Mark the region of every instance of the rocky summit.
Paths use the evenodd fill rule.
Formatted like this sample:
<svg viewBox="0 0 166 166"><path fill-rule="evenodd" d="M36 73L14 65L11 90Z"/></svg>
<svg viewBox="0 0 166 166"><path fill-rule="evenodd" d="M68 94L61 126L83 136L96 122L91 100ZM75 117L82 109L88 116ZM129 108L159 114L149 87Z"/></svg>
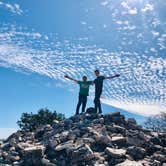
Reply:
<svg viewBox="0 0 166 166"><path fill-rule="evenodd" d="M7 139L0 142L0 165L23 166L115 166L166 166L166 133L157 133L144 129L136 123L135 119L130 119L126 120L125 117L118 112L113 112L105 115L95 114L89 114L87 113L71 117L62 121L55 120L53 125L46 125L39 128L34 132L18 131L7 138Z"/></svg>

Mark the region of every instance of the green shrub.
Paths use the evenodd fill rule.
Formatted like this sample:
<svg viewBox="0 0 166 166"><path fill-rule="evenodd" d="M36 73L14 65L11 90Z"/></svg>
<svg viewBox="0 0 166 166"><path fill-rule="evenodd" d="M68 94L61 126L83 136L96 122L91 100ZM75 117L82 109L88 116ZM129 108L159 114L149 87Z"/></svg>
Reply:
<svg viewBox="0 0 166 166"><path fill-rule="evenodd" d="M64 114L58 113L56 111L52 112L46 108L44 109L40 109L37 114L33 114L32 112L30 113L23 113L19 121L17 121L18 126L23 130L28 131L33 131L37 129L39 127L43 125L49 124L52 125L54 120L56 120L60 121L64 119L65 119L65 118Z"/></svg>

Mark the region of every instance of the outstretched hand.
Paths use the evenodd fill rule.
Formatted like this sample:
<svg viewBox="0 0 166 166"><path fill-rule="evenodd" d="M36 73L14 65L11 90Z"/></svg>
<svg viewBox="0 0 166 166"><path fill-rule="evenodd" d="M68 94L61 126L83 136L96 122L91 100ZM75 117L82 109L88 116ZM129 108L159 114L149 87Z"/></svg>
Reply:
<svg viewBox="0 0 166 166"><path fill-rule="evenodd" d="M118 77L121 75L119 74L114 75L117 77Z"/></svg>
<svg viewBox="0 0 166 166"><path fill-rule="evenodd" d="M69 76L68 75L64 75L65 78L69 78Z"/></svg>

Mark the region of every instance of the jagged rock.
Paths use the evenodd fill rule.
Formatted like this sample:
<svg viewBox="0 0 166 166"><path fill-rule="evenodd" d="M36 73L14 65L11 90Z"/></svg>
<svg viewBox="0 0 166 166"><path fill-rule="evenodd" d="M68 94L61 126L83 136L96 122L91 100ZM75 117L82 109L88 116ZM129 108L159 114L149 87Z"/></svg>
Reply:
<svg viewBox="0 0 166 166"><path fill-rule="evenodd" d="M113 124L112 126L110 125L106 126L108 131L112 133L123 134L121 135L126 136L126 129L124 127L117 125Z"/></svg>
<svg viewBox="0 0 166 166"><path fill-rule="evenodd" d="M5 160L10 161L8 162L13 162L21 160L20 159L20 157L18 156L17 156L10 155L6 156Z"/></svg>
<svg viewBox="0 0 166 166"><path fill-rule="evenodd" d="M91 107L89 108L87 108L86 113L91 114L96 114L97 112L97 110L95 108Z"/></svg>
<svg viewBox="0 0 166 166"><path fill-rule="evenodd" d="M9 150L11 146L9 142L2 144L1 147L2 150L5 151Z"/></svg>
<svg viewBox="0 0 166 166"><path fill-rule="evenodd" d="M75 147L75 145L71 139L70 141L57 145L55 149L57 151L67 150L71 148L71 149Z"/></svg>
<svg viewBox="0 0 166 166"><path fill-rule="evenodd" d="M126 160L122 163L115 165L118 166L143 166L141 162L131 161L127 159L128 160Z"/></svg>
<svg viewBox="0 0 166 166"><path fill-rule="evenodd" d="M100 119L95 119L93 120L93 124L104 124L104 118L98 118Z"/></svg>
<svg viewBox="0 0 166 166"><path fill-rule="evenodd" d="M133 147L128 147L127 149L127 153L135 160L139 160L144 158L146 154L146 153L145 149L144 149L140 147L131 146Z"/></svg>
<svg viewBox="0 0 166 166"><path fill-rule="evenodd" d="M41 161L41 165L46 166L58 166L55 164L50 162L48 159L42 158Z"/></svg>
<svg viewBox="0 0 166 166"><path fill-rule="evenodd" d="M64 125L65 129L70 129L72 127L73 121L70 119L65 119L64 121Z"/></svg>
<svg viewBox="0 0 166 166"><path fill-rule="evenodd" d="M137 125L137 123L135 119L133 118L128 118L127 123L131 123Z"/></svg>
<svg viewBox="0 0 166 166"><path fill-rule="evenodd" d="M75 163L83 161L89 161L93 159L94 157L95 159L95 157L92 150L91 149L87 144L85 144L81 146L70 153L71 157L72 163Z"/></svg>
<svg viewBox="0 0 166 166"><path fill-rule="evenodd" d="M122 136L115 136L111 138L111 141L113 145L117 145L119 147L125 147L126 145L126 138Z"/></svg>
<svg viewBox="0 0 166 166"><path fill-rule="evenodd" d="M42 126L33 132L25 131L19 131L13 134L7 139L0 142L0 163L15 166L86 166L115 166L113 165L122 166L140 166L143 162L147 166L164 166L166 162L165 160L166 152L166 134L162 133L157 133L146 130L137 125L134 119L125 120L124 116L117 112L104 115L84 113L62 121L55 120L52 125L46 125Z"/></svg>
<svg viewBox="0 0 166 166"><path fill-rule="evenodd" d="M155 153L151 158L152 160L156 160L160 162L162 164L166 162L166 156L162 154L159 154Z"/></svg>
<svg viewBox="0 0 166 166"><path fill-rule="evenodd" d="M126 123L125 120L124 116L119 114L121 113L119 112L113 112L115 113L111 113L104 115L104 122L107 126L108 123L108 125L112 123L118 124L122 124Z"/></svg>
<svg viewBox="0 0 166 166"><path fill-rule="evenodd" d="M126 138L127 144L135 146L141 146L149 141L149 137L148 139L142 131L134 130L128 130L126 133Z"/></svg>
<svg viewBox="0 0 166 166"><path fill-rule="evenodd" d="M125 158L126 150L122 149L115 149L107 147L105 151L107 155L111 156L113 158Z"/></svg>
<svg viewBox="0 0 166 166"><path fill-rule="evenodd" d="M44 155L45 147L42 145L38 146L35 146L26 148L22 151L23 161L23 165L27 166L34 165L41 165L41 161Z"/></svg>

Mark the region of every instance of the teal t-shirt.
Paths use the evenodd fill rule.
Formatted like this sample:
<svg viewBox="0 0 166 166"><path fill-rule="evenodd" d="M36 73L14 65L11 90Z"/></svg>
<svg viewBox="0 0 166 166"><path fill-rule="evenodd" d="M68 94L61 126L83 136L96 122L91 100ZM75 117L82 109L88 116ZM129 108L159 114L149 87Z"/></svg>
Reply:
<svg viewBox="0 0 166 166"><path fill-rule="evenodd" d="M78 81L79 86L80 84L80 89L79 93L83 95L88 96L89 94L89 86L92 85L92 81L85 81L87 82L82 81Z"/></svg>

